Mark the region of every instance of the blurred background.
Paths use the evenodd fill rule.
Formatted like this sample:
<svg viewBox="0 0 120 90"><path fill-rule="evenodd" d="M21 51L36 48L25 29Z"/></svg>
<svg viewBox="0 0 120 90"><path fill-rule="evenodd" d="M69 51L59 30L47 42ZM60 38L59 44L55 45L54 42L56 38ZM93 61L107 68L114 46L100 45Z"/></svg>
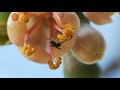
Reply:
<svg viewBox="0 0 120 90"><path fill-rule="evenodd" d="M48 65L38 64L30 61L23 57L18 51L14 45L10 45L6 46L0 46L0 78L64 78L64 66L63 68L64 62L61 64L60 68L54 71L49 69ZM102 73L99 73L98 77L101 78L120 78L120 38L119 40L120 36L120 16L117 14L116 14L112 16L113 22L113 23L105 25L96 25L92 23L91 22L92 27L93 27L97 30L101 32L105 39L106 43L106 50L105 54L103 58L98 64L100 66L101 70Z"/></svg>

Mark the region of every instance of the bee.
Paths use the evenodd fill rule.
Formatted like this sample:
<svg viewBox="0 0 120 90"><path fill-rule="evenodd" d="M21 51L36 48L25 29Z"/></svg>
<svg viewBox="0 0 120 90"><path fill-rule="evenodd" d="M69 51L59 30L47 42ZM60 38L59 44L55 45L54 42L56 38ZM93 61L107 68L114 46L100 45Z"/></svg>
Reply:
<svg viewBox="0 0 120 90"><path fill-rule="evenodd" d="M61 50L60 45L61 47L61 43L56 41L55 41L51 38L50 40L49 38L51 46L56 47L56 48Z"/></svg>

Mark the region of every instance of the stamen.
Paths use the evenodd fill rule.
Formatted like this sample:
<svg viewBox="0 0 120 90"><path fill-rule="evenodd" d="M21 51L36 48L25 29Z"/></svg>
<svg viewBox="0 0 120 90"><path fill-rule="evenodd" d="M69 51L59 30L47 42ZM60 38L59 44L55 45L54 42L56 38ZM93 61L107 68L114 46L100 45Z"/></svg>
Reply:
<svg viewBox="0 0 120 90"><path fill-rule="evenodd" d="M34 52L34 48L31 48L33 47L29 44L24 44L24 47L22 49L22 53L27 56L31 56Z"/></svg>
<svg viewBox="0 0 120 90"><path fill-rule="evenodd" d="M59 67L62 62L61 63L62 58L61 57L57 57L56 59L56 63L54 65L52 61L53 60L48 60L48 64L50 69L52 70L56 70L58 67L59 69Z"/></svg>
<svg viewBox="0 0 120 90"><path fill-rule="evenodd" d="M33 25L26 33L24 39L24 46L22 50L22 53L27 56L31 56L34 52L34 48L32 48L32 47L30 44L26 44L29 36L35 29L36 27L37 29L37 26L41 24L42 20L41 18L37 20Z"/></svg>
<svg viewBox="0 0 120 90"><path fill-rule="evenodd" d="M19 12L18 15L19 15L18 22L22 24L25 23L29 22L28 21L28 20L25 13L23 12Z"/></svg>
<svg viewBox="0 0 120 90"><path fill-rule="evenodd" d="M69 40L71 40L75 31L76 30L74 26L69 23L67 23L63 29L62 32L62 34L58 34L57 37L57 38L60 43L63 43Z"/></svg>
<svg viewBox="0 0 120 90"><path fill-rule="evenodd" d="M74 31L76 30L74 26L69 23L67 23L63 29L63 34L68 36L73 35Z"/></svg>
<svg viewBox="0 0 120 90"><path fill-rule="evenodd" d="M50 35L49 38L51 39L53 35L53 29L52 31L53 27L51 21L53 20L49 19L48 22L48 26L50 31ZM53 50L50 42L49 43L50 55L54 58Z"/></svg>
<svg viewBox="0 0 120 90"><path fill-rule="evenodd" d="M61 21L60 18L56 13L57 12L52 12L52 17L53 17L60 28L63 28L64 26Z"/></svg>
<svg viewBox="0 0 120 90"><path fill-rule="evenodd" d="M13 21L17 21L22 24L29 22L28 21L26 14L27 13L22 12L18 12L18 15L17 13L13 13L11 17Z"/></svg>
<svg viewBox="0 0 120 90"><path fill-rule="evenodd" d="M72 39L72 36L62 35L63 34L59 34L58 33L57 38L61 44L67 41Z"/></svg>
<svg viewBox="0 0 120 90"><path fill-rule="evenodd" d="M54 52L53 54L53 49L49 41L49 46L50 52L51 58L52 56L51 60L48 60L48 65L50 69L55 70L58 68L59 68L59 67L61 63L61 59L62 61L61 57L57 57L55 61L55 59ZM50 39L53 35L53 30L51 29L55 28L53 26L53 22L52 24L50 19L49 18L48 22L50 33ZM55 64L52 62L57 62Z"/></svg>
<svg viewBox="0 0 120 90"><path fill-rule="evenodd" d="M13 13L11 17L13 21L17 21L19 16L18 14L14 13Z"/></svg>
<svg viewBox="0 0 120 90"><path fill-rule="evenodd" d="M68 28L64 28L62 32L64 34L62 35L72 36L73 34L73 32Z"/></svg>
<svg viewBox="0 0 120 90"><path fill-rule="evenodd" d="M30 29L26 32L24 40L24 43L27 43L28 38L31 33L36 29L34 28L38 28L36 27L41 24L42 20L42 18L39 18Z"/></svg>
<svg viewBox="0 0 120 90"><path fill-rule="evenodd" d="M75 27L68 22L65 26L65 28L70 28L74 30L75 30Z"/></svg>

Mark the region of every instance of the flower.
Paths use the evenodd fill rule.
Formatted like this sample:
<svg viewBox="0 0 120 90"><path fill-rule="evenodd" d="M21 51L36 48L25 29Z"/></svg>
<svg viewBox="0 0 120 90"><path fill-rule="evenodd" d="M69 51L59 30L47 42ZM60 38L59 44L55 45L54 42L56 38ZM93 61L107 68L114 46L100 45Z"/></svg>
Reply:
<svg viewBox="0 0 120 90"><path fill-rule="evenodd" d="M99 25L107 24L112 22L111 16L116 12L83 12L84 15L92 22Z"/></svg>
<svg viewBox="0 0 120 90"><path fill-rule="evenodd" d="M101 60L104 54L105 48L105 41L103 37L100 32L99 32L90 26L91 25L86 24L85 25L81 27L81 31L78 33L77 34L77 39L75 44L72 50L72 54L80 61L85 64L93 64Z"/></svg>
<svg viewBox="0 0 120 90"><path fill-rule="evenodd" d="M97 56L102 57L104 49L99 47L103 47L104 45L103 39L101 39L102 36L97 31L95 32L87 25L88 28L80 28L80 20L76 13L74 12L12 12L8 19L7 28L9 38L12 43L15 44L15 45L22 54L23 55L30 60L39 63L48 63L50 69L55 70L59 67L62 62L62 56L66 55L68 52L72 51L73 54L78 60L83 61L80 59L83 59L84 63L90 64L99 60L95 60L100 58ZM86 55L84 54L88 54L92 55L92 57L86 58L81 57L81 55L79 54ZM91 49L87 49L86 53L84 53L84 49L85 51L87 47ZM79 33L81 33L81 37L79 37ZM90 40L92 40L97 40L94 42ZM94 49L92 46L92 45L96 47ZM82 41L81 39L85 40L87 41ZM92 53L87 53L87 52L91 52ZM100 52L99 51L98 47L99 49L100 48ZM95 55L91 54L94 53ZM88 29L90 30L85 30ZM97 34L98 36L95 35ZM88 35L88 40L87 38ZM95 58L97 59L92 59ZM83 48L82 46L83 44ZM81 48L81 52L80 50Z"/></svg>

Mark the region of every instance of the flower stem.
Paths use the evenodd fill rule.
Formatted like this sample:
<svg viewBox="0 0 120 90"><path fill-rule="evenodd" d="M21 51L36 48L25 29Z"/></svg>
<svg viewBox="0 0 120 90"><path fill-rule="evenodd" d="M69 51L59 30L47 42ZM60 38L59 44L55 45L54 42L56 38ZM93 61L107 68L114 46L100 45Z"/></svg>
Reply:
<svg viewBox="0 0 120 90"><path fill-rule="evenodd" d="M64 62L64 77L67 78L95 78L99 77L99 76L101 73L101 69L98 64L88 65L83 64L78 61L70 52L68 55L66 55L64 59L65 59Z"/></svg>
<svg viewBox="0 0 120 90"><path fill-rule="evenodd" d="M76 13L80 19L81 24L87 23L90 24L89 20L84 16L82 12L76 12Z"/></svg>

